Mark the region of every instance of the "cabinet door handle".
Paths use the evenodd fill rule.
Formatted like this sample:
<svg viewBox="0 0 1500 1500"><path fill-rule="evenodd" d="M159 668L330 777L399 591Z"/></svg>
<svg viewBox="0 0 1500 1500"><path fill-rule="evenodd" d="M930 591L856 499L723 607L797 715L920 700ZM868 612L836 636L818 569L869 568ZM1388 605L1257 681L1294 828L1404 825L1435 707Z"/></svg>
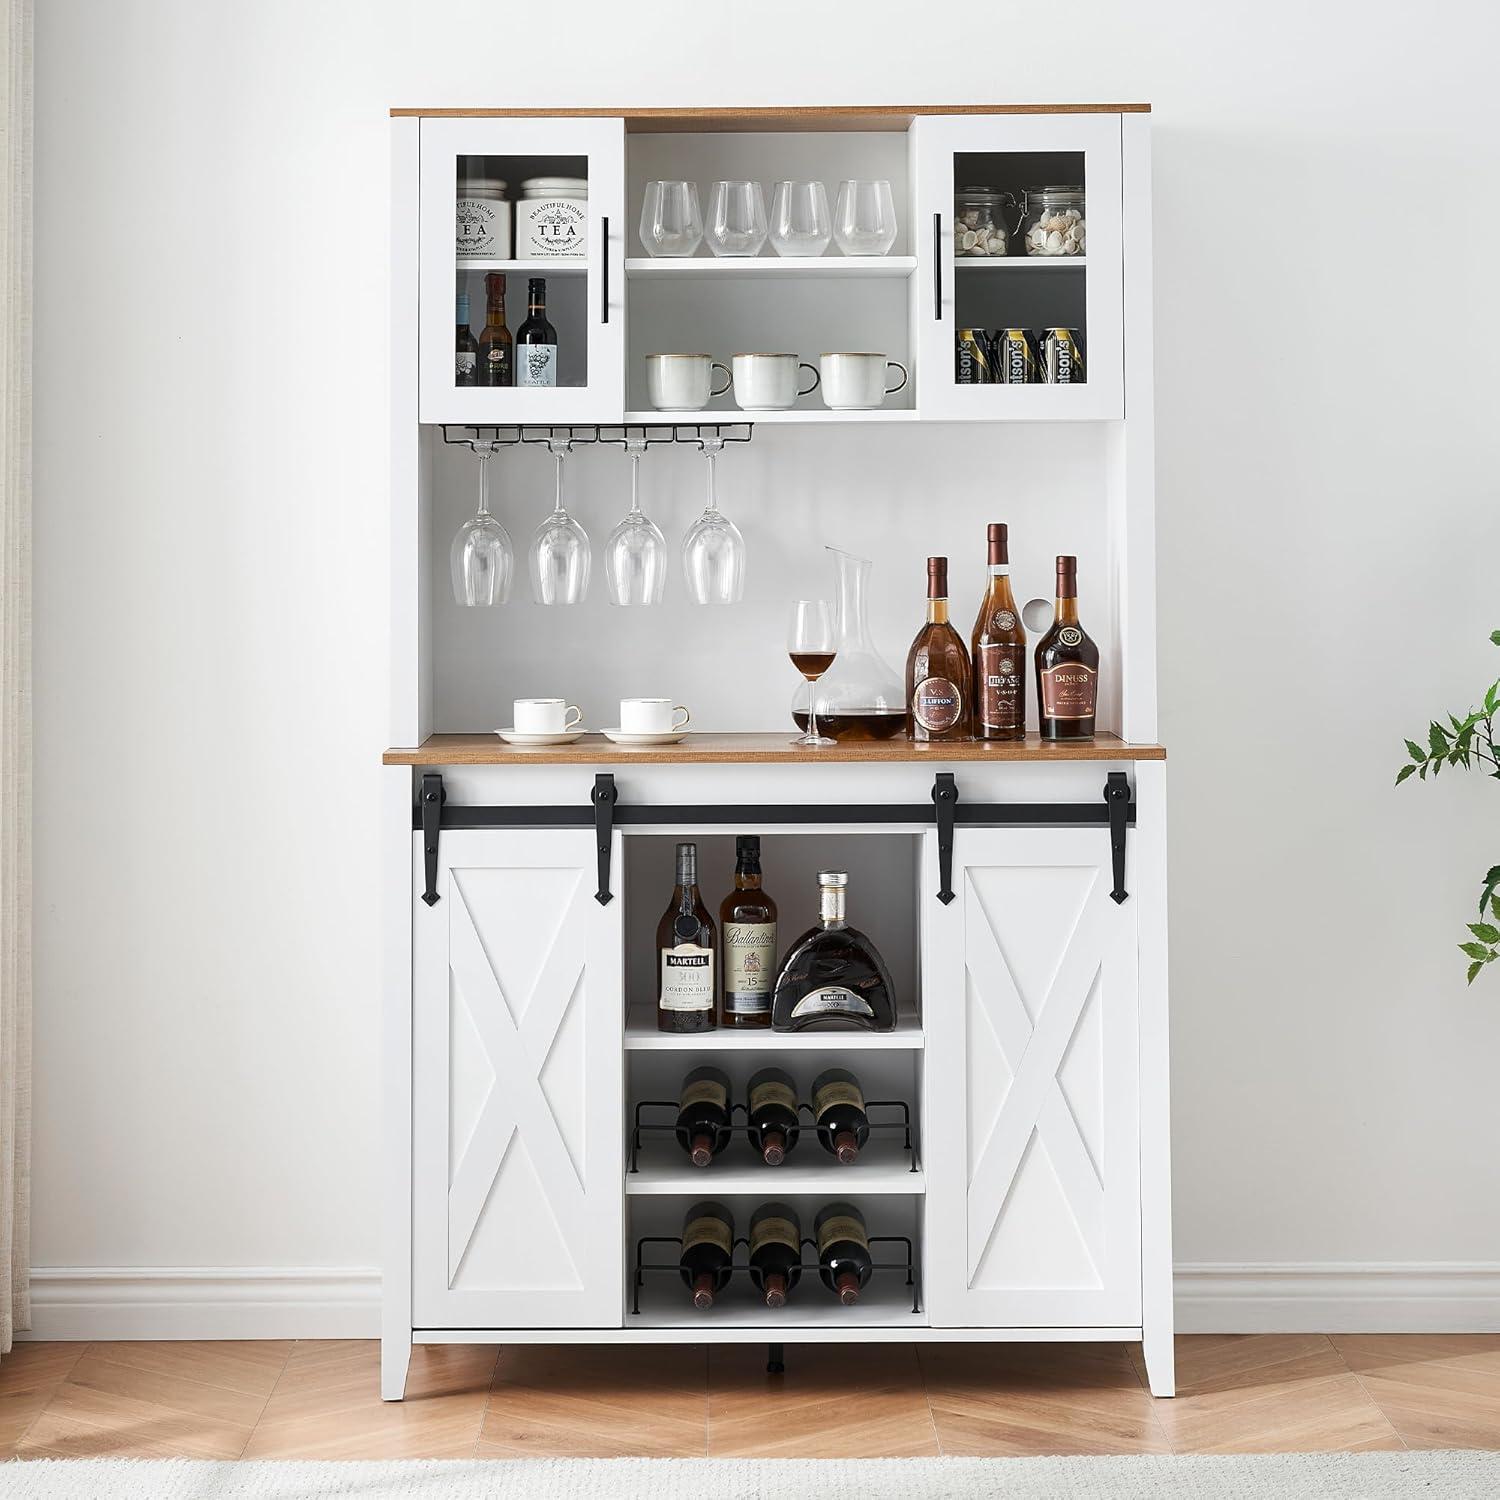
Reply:
<svg viewBox="0 0 1500 1500"><path fill-rule="evenodd" d="M933 216L933 230L934 320L941 321L942 285L941 266L941 212L935 212Z"/></svg>
<svg viewBox="0 0 1500 1500"><path fill-rule="evenodd" d="M605 215L602 219L602 292L601 321L604 325L609 323L609 275L610 261L609 238L609 218Z"/></svg>

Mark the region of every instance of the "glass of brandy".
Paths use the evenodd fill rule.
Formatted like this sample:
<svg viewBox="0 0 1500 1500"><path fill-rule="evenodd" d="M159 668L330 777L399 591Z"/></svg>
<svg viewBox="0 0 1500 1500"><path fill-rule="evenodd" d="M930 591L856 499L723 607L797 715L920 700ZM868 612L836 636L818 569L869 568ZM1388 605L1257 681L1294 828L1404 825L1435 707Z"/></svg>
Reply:
<svg viewBox="0 0 1500 1500"><path fill-rule="evenodd" d="M835 744L834 740L819 734L816 715L816 683L833 662L836 652L835 618L831 602L822 600L799 600L793 602L788 637L788 650L793 665L810 684L807 731L793 744L809 747L826 747Z"/></svg>

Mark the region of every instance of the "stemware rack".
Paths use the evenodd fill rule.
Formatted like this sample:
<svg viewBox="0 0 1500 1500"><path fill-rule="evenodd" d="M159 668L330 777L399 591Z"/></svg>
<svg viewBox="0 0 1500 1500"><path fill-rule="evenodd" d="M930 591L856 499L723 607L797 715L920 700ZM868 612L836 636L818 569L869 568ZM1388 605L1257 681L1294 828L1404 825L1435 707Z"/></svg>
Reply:
<svg viewBox="0 0 1500 1500"><path fill-rule="evenodd" d="M753 435L753 423L726 423L621 424L609 425L541 425L521 424L442 426L444 444L473 448L482 443L491 448L532 444L550 446L558 444L577 445L606 444L625 448L632 442L646 445L685 444L703 448L705 444L750 443Z"/></svg>

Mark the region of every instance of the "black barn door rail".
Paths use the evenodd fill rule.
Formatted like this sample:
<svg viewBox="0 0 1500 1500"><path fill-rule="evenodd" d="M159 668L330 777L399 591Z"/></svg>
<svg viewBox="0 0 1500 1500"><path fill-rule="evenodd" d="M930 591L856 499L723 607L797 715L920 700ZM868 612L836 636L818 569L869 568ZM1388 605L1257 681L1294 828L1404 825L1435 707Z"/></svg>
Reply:
<svg viewBox="0 0 1500 1500"><path fill-rule="evenodd" d="M621 803L613 774L596 774L588 802L575 805L489 806L449 803L438 772L419 776L412 827L423 834L426 889L422 899L430 906L440 899L437 884L439 834L446 829L594 828L599 876L596 900L605 905L612 899L610 865L613 829L618 826L801 824L935 824L939 848L939 901L951 902L954 827L1106 826L1110 829L1114 901L1124 902L1125 829L1137 819L1126 773L1109 772L1100 801L1057 803L963 803L953 773L937 773L930 804L724 804L677 805Z"/></svg>

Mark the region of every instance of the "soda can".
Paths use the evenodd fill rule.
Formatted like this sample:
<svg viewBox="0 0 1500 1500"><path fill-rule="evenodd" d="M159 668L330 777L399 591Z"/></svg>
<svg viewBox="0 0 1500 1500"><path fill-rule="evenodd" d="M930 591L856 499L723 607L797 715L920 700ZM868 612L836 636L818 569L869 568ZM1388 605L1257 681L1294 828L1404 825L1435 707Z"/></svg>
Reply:
<svg viewBox="0 0 1500 1500"><path fill-rule="evenodd" d="M1043 383L1064 384L1085 383L1085 364L1078 345L1076 329L1054 327L1046 330L1041 343L1041 369Z"/></svg>
<svg viewBox="0 0 1500 1500"><path fill-rule="evenodd" d="M993 345L993 361L996 383L1011 384L1037 383L1040 378L1036 348L1029 333L1023 328L1007 328L997 332Z"/></svg>
<svg viewBox="0 0 1500 1500"><path fill-rule="evenodd" d="M994 379L990 353L990 338L985 329L965 328L959 330L957 336L955 382L960 385L969 385L993 383Z"/></svg>

